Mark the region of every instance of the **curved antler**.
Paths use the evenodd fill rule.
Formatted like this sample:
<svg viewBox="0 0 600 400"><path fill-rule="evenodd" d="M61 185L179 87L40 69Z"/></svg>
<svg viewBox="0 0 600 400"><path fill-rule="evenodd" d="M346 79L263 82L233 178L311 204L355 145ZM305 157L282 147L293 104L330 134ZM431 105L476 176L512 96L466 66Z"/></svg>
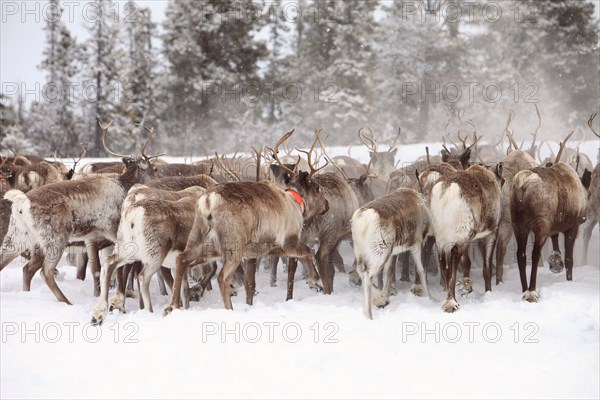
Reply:
<svg viewBox="0 0 600 400"><path fill-rule="evenodd" d="M315 138L308 152L303 150L295 149L298 151L307 154L307 162L310 169L309 176L312 176L317 172L321 170L326 167L329 163L327 159L326 158L326 163L322 166L316 169L312 160L312 155L319 137L317 132L319 131L315 128Z"/></svg>
<svg viewBox="0 0 600 400"><path fill-rule="evenodd" d="M106 144L106 135L109 128L112 125L113 121L110 121L109 123L103 126L99 121L99 125L102 131L102 143L104 148L106 152L114 156L119 157L127 157L132 158L132 155L129 155L117 153L109 149Z"/></svg>
<svg viewBox="0 0 600 400"><path fill-rule="evenodd" d="M573 129L561 143L560 141L560 146L554 164L558 163L559 162L563 152L566 143L573 134L574 132L574 130Z"/></svg>
<svg viewBox="0 0 600 400"><path fill-rule="evenodd" d="M141 153L144 158L148 160L162 156L166 153L163 152L156 155L149 156L146 154L146 150L153 136L154 132L154 127L150 128L149 128L145 126L140 123L135 125L141 127L150 133L149 134L148 139L147 139L142 148Z"/></svg>
<svg viewBox="0 0 600 400"><path fill-rule="evenodd" d="M322 148L323 154L327 162L330 162L342 175L345 179L349 179L348 175L341 168L338 164L334 162L332 158L328 155L324 145L320 137L320 131L321 130L316 127L315 128L315 134L319 143L320 147Z"/></svg>
<svg viewBox="0 0 600 400"><path fill-rule="evenodd" d="M266 148L272 152L273 158L284 170L293 175L296 175L295 171L292 170L287 167L282 163L277 155L277 154L279 150L279 146L284 142L290 137L291 137L295 130L296 129L292 129L292 130L285 133L276 143L274 148L273 149L269 148Z"/></svg>
<svg viewBox="0 0 600 400"><path fill-rule="evenodd" d="M593 121L594 119L597 115L597 113L593 113L588 120L588 126L590 130L594 133L594 135L600 138L600 134L593 128Z"/></svg>
<svg viewBox="0 0 600 400"><path fill-rule="evenodd" d="M366 136L363 132L362 132L364 128L362 126L359 130L358 134L359 138L364 145L371 151L376 152L377 150L377 145L375 140L373 134L372 130L369 128L369 129L371 133L371 137Z"/></svg>

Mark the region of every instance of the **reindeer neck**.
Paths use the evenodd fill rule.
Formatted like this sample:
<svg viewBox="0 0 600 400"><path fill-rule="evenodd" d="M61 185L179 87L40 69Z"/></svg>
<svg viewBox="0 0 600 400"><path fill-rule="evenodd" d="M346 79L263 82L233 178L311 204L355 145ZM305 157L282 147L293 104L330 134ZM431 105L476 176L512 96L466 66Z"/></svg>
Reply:
<svg viewBox="0 0 600 400"><path fill-rule="evenodd" d="M141 183L141 178L140 174L139 167L134 165L126 169L118 178L119 182L123 188L127 191L131 188L134 184Z"/></svg>

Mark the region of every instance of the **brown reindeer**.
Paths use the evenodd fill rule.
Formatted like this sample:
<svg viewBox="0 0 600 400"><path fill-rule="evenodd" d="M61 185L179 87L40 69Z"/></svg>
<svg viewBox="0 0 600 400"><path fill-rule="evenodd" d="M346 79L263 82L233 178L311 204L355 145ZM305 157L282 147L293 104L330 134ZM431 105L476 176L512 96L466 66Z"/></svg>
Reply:
<svg viewBox="0 0 600 400"><path fill-rule="evenodd" d="M227 309L232 309L230 285L234 273L242 259L255 259L260 256L273 252L292 257L303 257L310 256L310 249L300 242L303 224L307 220L326 212L329 206L318 184L314 182L308 172L301 172L292 176L286 183L287 189L282 189L276 184L268 181L252 182L232 182L219 184L211 188L198 200L194 222L185 250L176 258L176 274L171 305L165 309L165 314L179 307L179 295L183 279L189 266L196 264L203 264L220 258L224 262L217 278L224 304ZM247 287L247 302L254 289L250 283ZM285 140L293 134L293 130L284 135L279 141Z"/></svg>
<svg viewBox="0 0 600 400"><path fill-rule="evenodd" d="M123 174L113 179L100 176L87 178L76 181L62 181L34 189L26 194L18 190L10 190L4 197L12 202L11 224L15 226L14 231L21 232L20 238L24 238L29 249L34 250L32 261L42 259L42 275L46 283L59 301L71 304L55 282L54 271L69 241L84 240L89 243L88 254L92 260L95 293L99 285L100 262L98 257L97 240L105 238L115 241L120 214L121 205L128 190L133 184L145 181L156 172L151 160L157 156L148 156L144 155L136 158L129 156L123 159L127 169ZM21 253L7 250L13 248L15 237L7 234L2 245L2 259L0 263L0 271ZM104 144L106 151L105 137L110 124L102 127Z"/></svg>
<svg viewBox="0 0 600 400"><path fill-rule="evenodd" d="M503 281L503 269L504 261L508 245L513 235L513 231L510 211L511 183L515 175L522 170L533 168L537 166L535 160L526 152L519 150L514 150L507 155L501 162L501 175L504 183L501 188L502 196L502 208L498 232L498 238L496 248L496 285Z"/></svg>
<svg viewBox="0 0 600 400"><path fill-rule="evenodd" d="M510 205L511 218L517 244L517 258L523 294L523 298L530 302L537 302L539 297L536 288L537 270L541 256L541 250L548 237L551 237L556 251L558 247L558 233L564 233L566 276L567 280L572 280L573 257L573 248L580 224L584 221L587 212L590 180L590 172L586 170L581 181L573 167L559 161L566 142L573 133L572 131L561 144L559 151L556 157L555 164L549 167L540 167L524 170L516 174L512 182ZM526 255L527 239L530 232L534 233L534 245L532 253L532 266L530 280L528 285L526 273Z"/></svg>
<svg viewBox="0 0 600 400"><path fill-rule="evenodd" d="M459 306L456 300L455 291L457 269L460 259L464 255L470 242L476 239L483 239L482 247L484 259L483 271L486 291L491 290L491 258L501 209L500 188L496 176L486 168L478 165L472 165L467 170L450 173L441 176L439 182L433 186L430 207L433 227L440 256L440 268L445 279L445 288L447 292L447 298L441 308L446 312L455 312Z"/></svg>

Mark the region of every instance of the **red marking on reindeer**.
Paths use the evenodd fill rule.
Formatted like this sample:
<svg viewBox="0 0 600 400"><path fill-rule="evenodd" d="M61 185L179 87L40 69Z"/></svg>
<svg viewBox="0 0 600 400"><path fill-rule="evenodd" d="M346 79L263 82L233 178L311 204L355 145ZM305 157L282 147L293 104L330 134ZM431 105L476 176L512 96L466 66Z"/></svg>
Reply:
<svg viewBox="0 0 600 400"><path fill-rule="evenodd" d="M290 193L294 199L298 204L300 207L302 215L305 211L305 207L304 202L301 196L298 192L293 189L286 189L286 192Z"/></svg>

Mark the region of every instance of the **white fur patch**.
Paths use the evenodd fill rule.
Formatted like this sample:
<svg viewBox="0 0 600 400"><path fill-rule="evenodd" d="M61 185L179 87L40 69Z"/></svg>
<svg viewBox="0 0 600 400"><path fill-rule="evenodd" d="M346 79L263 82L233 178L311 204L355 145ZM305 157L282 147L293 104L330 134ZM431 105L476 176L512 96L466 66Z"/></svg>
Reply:
<svg viewBox="0 0 600 400"><path fill-rule="evenodd" d="M468 241L470 235L474 228L474 220L472 212L468 204L461 196L460 186L454 182L445 190L442 189L443 183L437 183L432 190L431 207L432 224L436 238L442 248L448 244Z"/></svg>

